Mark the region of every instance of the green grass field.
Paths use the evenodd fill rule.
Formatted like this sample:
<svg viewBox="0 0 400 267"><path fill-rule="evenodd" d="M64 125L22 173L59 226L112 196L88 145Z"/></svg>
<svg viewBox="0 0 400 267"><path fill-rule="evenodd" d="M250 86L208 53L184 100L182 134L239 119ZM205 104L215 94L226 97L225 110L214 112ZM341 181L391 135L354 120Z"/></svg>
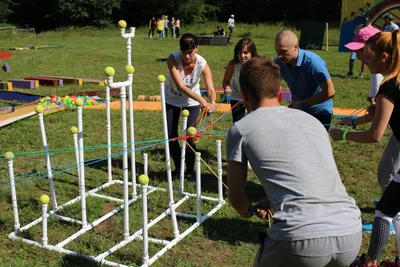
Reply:
<svg viewBox="0 0 400 267"><path fill-rule="evenodd" d="M0 80L15 79L36 75L70 76L101 79L105 79L104 68L111 65L116 69L115 81L125 80L126 42L120 37L118 28L101 31L89 29L67 29L39 34L19 33L15 35L0 31L1 49L31 45L61 44L64 48L36 50L13 51L13 57L6 60L13 70L9 73L0 72ZM228 204L185 239L155 262L154 266L251 266L257 249L257 233L266 227L265 223L255 218L248 220L241 219ZM39 124L36 118L28 118L0 129L0 153L11 151L18 155L14 162L21 226L39 217L41 213L40 195L48 192L47 179L27 175L47 169L43 155L32 155L42 149ZM380 144L333 143L333 149L339 171L349 194L354 197L363 213L363 219L366 223L372 220L374 211L373 200L379 197L380 189L377 183L377 166L390 133L389 129ZM7 162L3 159L0 164L0 266L92 266L82 260L65 256L29 245L10 241L7 236L13 231L13 217L8 179ZM49 151L55 152L51 156L58 202L61 204L79 195L76 170L65 170L75 161L75 155L66 149L74 146L70 128L77 124L75 110L68 110L45 116L45 120ZM147 39L147 29L139 28L132 42L132 62L135 68L133 87L135 100L138 95L159 95L158 74L168 75L165 61L161 63L155 59L166 57L179 48L178 40L169 38L164 40ZM336 88L335 107L356 107L365 102L369 88L369 70L365 71L364 79L344 79L339 76L347 72L349 54L337 52L339 36L338 28L330 31L329 51L316 51L326 62ZM103 252L123 239L123 213L120 213L70 244L65 248L95 255ZM85 159L93 159L106 155L106 116L104 110L84 110ZM259 54L273 57L275 53L273 43L275 34L282 29L284 25L238 25L233 42L236 43L242 35L254 38ZM136 152L137 172L143 172L143 152L149 153L150 185L167 187L163 145ZM142 141L163 139L161 112L135 112L135 141ZM216 47L201 46L198 53L207 59L212 71L215 86L221 86L225 66L233 56L233 46ZM108 258L126 264L141 265L141 242L134 242ZM77 230L78 226L49 218L49 244L55 244ZM96 187L107 181L106 161L85 167L87 189ZM76 86L69 85L61 88L41 87L29 92L45 96L53 93L60 96L70 93L75 94L83 91L104 90L104 88L93 85ZM224 137L211 136L200 140L198 147L205 161L216 171L215 140L220 137L224 146ZM91 197L87 199L88 221L93 220L113 208L115 204ZM151 219L168 207L168 194L150 194L149 201L149 215ZM121 138L120 111L112 111L113 154L120 151ZM203 164L203 190L206 195L217 197L217 180ZM150 237L173 239L170 219L164 221L150 230ZM247 189L249 197L255 202L264 197L263 190L251 172ZM130 227L132 232L140 228L140 204L134 204L130 210ZM217 22L180 29L182 33L210 33L214 30ZM232 122L229 116L213 125L213 131L227 132ZM385 248L382 259L396 255L396 246L393 236ZM80 218L80 204L75 204L62 211L63 215ZM122 178L122 159L116 156L113 160L114 178ZM41 241L41 229L39 225L30 229L24 236ZM122 188L117 185L105 190L111 196L122 197ZM187 212L195 213L193 200L180 208ZM365 232L362 252L366 252L370 236ZM187 229L189 221L179 221L179 229ZM150 256L159 248L150 244ZM186 183L187 190L194 192L195 186ZM357 61L354 72L358 73L361 64ZM0 107L16 104L0 102ZM204 212L212 207L205 202ZM176 180L173 187L179 186Z"/></svg>

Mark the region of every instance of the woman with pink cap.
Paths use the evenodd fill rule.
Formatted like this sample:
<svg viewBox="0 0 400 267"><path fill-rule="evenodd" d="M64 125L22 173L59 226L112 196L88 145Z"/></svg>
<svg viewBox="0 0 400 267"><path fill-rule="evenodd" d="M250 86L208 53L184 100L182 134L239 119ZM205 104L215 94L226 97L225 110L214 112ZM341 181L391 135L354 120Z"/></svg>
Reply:
<svg viewBox="0 0 400 267"><path fill-rule="evenodd" d="M377 204L369 248L366 258L362 262L358 264L359 267L370 266L377 267L377 261L380 256L382 250L388 239L390 230L390 224L393 223L398 247L398 253L400 254L400 182L400 75L400 29L392 33L388 32L381 32L374 35L367 40L364 45L362 58L368 65L373 74L379 73L383 74L384 78L380 85L376 100L376 107L374 111L349 123L349 119L343 120L341 124L354 125L370 122L372 122L370 127L367 131L355 132L344 131L340 129L333 129L329 132L334 141L345 140L362 143L370 143L379 142L383 136L388 124L391 126L393 133L381 159L378 172L378 180L384 194ZM397 262L393 264L389 262L383 262L383 266L400 266ZM351 46L355 49L360 47Z"/></svg>

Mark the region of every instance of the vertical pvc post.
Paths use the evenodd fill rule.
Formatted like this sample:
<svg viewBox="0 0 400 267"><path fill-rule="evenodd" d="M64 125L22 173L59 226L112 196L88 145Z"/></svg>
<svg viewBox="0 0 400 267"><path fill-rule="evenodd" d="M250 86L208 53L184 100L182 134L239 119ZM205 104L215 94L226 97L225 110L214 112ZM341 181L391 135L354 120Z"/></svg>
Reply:
<svg viewBox="0 0 400 267"><path fill-rule="evenodd" d="M142 186L142 227L143 247L143 264L147 266L149 258L148 245L148 222L147 203L147 197L148 185L146 184Z"/></svg>
<svg viewBox="0 0 400 267"><path fill-rule="evenodd" d="M181 145L181 158L180 181L180 193L184 194L183 193L184 189L184 181L185 163L186 144L186 140L182 140ZM186 136L186 135L188 116L184 116L185 114L183 115L182 129L182 136Z"/></svg>
<svg viewBox="0 0 400 267"><path fill-rule="evenodd" d="M196 152L196 206L197 214L196 218L199 223L201 222L201 216L202 218L201 209L201 163L200 158L201 160L201 154L200 152Z"/></svg>
<svg viewBox="0 0 400 267"><path fill-rule="evenodd" d="M48 204L42 204L42 244L43 246L47 246L48 244L47 227L47 212Z"/></svg>
<svg viewBox="0 0 400 267"><path fill-rule="evenodd" d="M108 173L108 182L112 182L112 149L111 124L111 116L110 97L110 87L106 85L106 100L105 98L106 106L106 121L107 141L107 163L108 169L107 167Z"/></svg>
<svg viewBox="0 0 400 267"><path fill-rule="evenodd" d="M16 232L19 232L20 228L20 223L19 218L18 207L16 189L14 173L13 164L14 154L11 152L6 152L5 157L8 161L8 166L10 182L10 186L12 202L12 205L14 217L14 228Z"/></svg>
<svg viewBox="0 0 400 267"><path fill-rule="evenodd" d="M86 205L85 182L85 168L84 151L83 128L83 121L82 117L83 103L83 99L78 100L77 98L76 102L77 108L78 131L78 139L79 153L79 157L80 185L81 207L81 211L82 229L85 229L87 226Z"/></svg>
<svg viewBox="0 0 400 267"><path fill-rule="evenodd" d="M43 150L45 154L45 158L47 170L49 185L49 187L53 210L57 210L57 205L55 193L53 177L50 159L48 148L46 133L44 124L43 113L43 109L42 107L41 112L38 112L38 109L36 109L40 125L41 132L43 145Z"/></svg>
<svg viewBox="0 0 400 267"><path fill-rule="evenodd" d="M218 168L217 173L219 178L218 183L218 199L219 203L223 203L224 201L223 196L222 177L223 172L222 167L222 161L221 144L221 140L216 140L216 144L217 158Z"/></svg>
<svg viewBox="0 0 400 267"><path fill-rule="evenodd" d="M75 154L77 170L78 179L79 187L80 189L81 183L80 166L79 153L80 153L79 149L78 138L78 134L77 134L79 131L77 127L73 127L72 126L71 131L73 135L74 144ZM81 197L81 192L79 189L79 194Z"/></svg>

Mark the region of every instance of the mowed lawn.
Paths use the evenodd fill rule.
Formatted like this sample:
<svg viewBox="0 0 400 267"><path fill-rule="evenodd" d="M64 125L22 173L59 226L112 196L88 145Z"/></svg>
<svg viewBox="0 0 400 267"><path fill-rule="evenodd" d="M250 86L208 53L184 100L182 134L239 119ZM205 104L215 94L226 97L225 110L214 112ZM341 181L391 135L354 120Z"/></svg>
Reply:
<svg viewBox="0 0 400 267"><path fill-rule="evenodd" d="M104 68L111 65L116 71L114 81L126 80L126 43L119 35L117 27L100 31L92 29L67 29L35 35L19 32L15 35L0 31L0 49L33 45L62 45L62 48L14 51L12 57L2 61L7 61L11 67L11 73L0 71L0 80L21 79L27 76L44 75L105 79ZM256 218L248 220L241 219L228 204L154 263L154 266L251 266L257 249L257 233L266 227L266 223ZM15 153L14 170L16 176L19 212L21 225L25 225L41 215L40 195L50 193L45 173L46 167L42 151L42 142L38 120L34 117L22 120L0 129L0 153L11 151ZM331 143L340 174L349 194L356 199L365 222L372 222L374 209L373 200L380 197L380 189L377 183L377 167L384 148L391 133L389 128L380 144L360 144L345 142ZM14 224L9 185L7 161L2 158L0 165L0 266L89 266L83 261L22 243L11 241L7 237L14 229ZM76 110L65 110L44 117L54 176L58 204L62 204L79 195L76 169L73 168L75 157L70 127L77 125ZM168 57L170 53L179 49L179 40L170 38L163 40L147 39L147 29L139 28L132 42L132 63L135 68L133 87L135 100L139 95L159 95L158 74L168 75L166 63L156 59ZM337 107L367 107L365 101L368 94L370 74L367 69L363 79L340 78L348 71L349 53L338 53L339 29L333 29L329 35L331 39L328 51L316 51L326 62L334 83L336 92L333 104ZM65 248L97 256L123 239L123 213L120 213L71 243ZM100 159L107 155L106 118L105 110L83 110L85 159ZM150 185L167 188L164 149L162 144L143 149L148 143L136 144L136 169L138 174L143 173L143 153L149 154ZM243 35L253 37L260 55L274 57L274 38L276 33L285 27L281 25L239 25L232 40L235 44ZM141 142L163 139L162 117L160 112L135 112L135 142ZM234 45L228 46L201 46L198 53L206 59L212 70L215 87L222 86L224 67L233 56ZM224 149L226 136L219 134L201 138L197 146L206 163L216 172L217 167L215 141L220 138ZM58 87L41 87L28 92L45 96L52 94L60 96L105 89L96 85L86 84L80 87L73 85ZM107 163L103 159L85 168L87 189L95 188L107 181ZM106 259L126 264L141 265L141 242L136 241ZM49 218L49 244L56 244L78 230L78 226ZM92 221L115 207L115 203L91 197L87 199L88 220ZM154 218L168 207L168 194L160 192L149 195L149 218ZM205 195L217 197L217 179L203 163L202 170L203 176L202 189ZM115 109L112 113L113 154L121 151L121 112ZM173 239L171 221L166 219L150 229L149 235L156 238ZM253 173L249 171L248 195L254 203L265 197L263 190ZM131 233L141 228L140 202L130 208L130 223ZM181 33L211 33L218 23L211 23L181 28ZM227 132L232 122L229 114L212 125L212 132ZM122 157L114 157L113 162L113 178L122 180ZM80 205L76 203L61 212L64 215L80 219ZM382 259L396 254L396 244L392 236L382 255ZM41 242L41 228L39 224L23 235ZM104 192L112 196L122 197L122 186L113 186ZM195 202L190 199L179 210L195 214ZM362 253L367 251L370 234L365 233ZM186 229L193 221L179 220L180 230ZM161 247L150 244L150 257ZM224 181L226 181L226 169L225 152L223 148ZM195 192L195 185L185 184L187 191ZM206 201L203 208L206 213L213 206ZM360 63L356 62L354 72L358 75ZM18 104L0 102L0 107ZM213 116L207 123L215 121L219 116ZM178 188L178 181L174 181L174 188ZM333 127L339 123L336 118ZM179 201L179 194L174 198ZM368 125L359 129L367 129ZM27 90L15 89L22 92Z"/></svg>

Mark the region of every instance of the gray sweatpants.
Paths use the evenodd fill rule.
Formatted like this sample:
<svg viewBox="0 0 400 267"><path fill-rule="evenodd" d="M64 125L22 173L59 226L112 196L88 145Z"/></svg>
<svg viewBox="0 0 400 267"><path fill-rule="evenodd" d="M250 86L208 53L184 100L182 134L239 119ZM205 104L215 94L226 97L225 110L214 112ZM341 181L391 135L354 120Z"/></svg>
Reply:
<svg viewBox="0 0 400 267"><path fill-rule="evenodd" d="M270 239L267 237L264 242L264 245L259 248L254 262L253 267L329 267L345 267L352 263L356 257L360 249L362 242L362 232L360 231L359 233L347 236L320 238L296 241L277 241Z"/></svg>
<svg viewBox="0 0 400 267"><path fill-rule="evenodd" d="M400 143L393 134L392 134L386 147L384 151L378 167L378 182L382 190L382 195L385 190L394 176L400 169Z"/></svg>

